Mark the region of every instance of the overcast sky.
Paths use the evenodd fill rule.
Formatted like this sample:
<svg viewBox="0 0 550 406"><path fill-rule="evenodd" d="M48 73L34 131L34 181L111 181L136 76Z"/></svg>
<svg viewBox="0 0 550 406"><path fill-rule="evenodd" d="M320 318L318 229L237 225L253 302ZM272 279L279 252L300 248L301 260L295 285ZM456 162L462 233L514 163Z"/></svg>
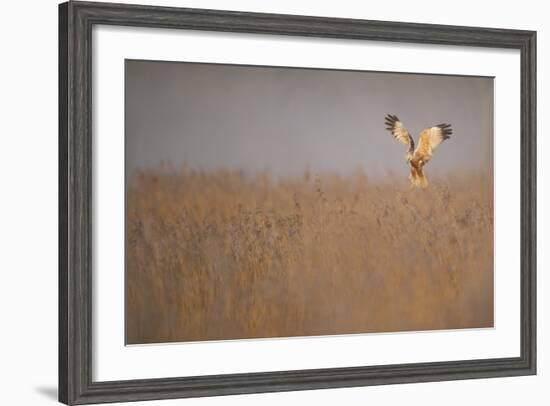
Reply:
<svg viewBox="0 0 550 406"><path fill-rule="evenodd" d="M393 140L385 129L384 118L386 113L396 114L403 122L415 139L423 128L445 122L452 124L453 137L439 147L428 167L429 175L464 168L488 170L492 167L493 78L386 73L333 70L260 67L172 62L126 61L126 164L129 176L135 168L158 167L163 162L178 167L184 163L193 168L207 170L222 168L242 169L247 172L268 171L276 175L298 175L308 168L314 172L336 171L343 174L362 168L369 173L379 175L407 171L404 159L406 147Z"/></svg>

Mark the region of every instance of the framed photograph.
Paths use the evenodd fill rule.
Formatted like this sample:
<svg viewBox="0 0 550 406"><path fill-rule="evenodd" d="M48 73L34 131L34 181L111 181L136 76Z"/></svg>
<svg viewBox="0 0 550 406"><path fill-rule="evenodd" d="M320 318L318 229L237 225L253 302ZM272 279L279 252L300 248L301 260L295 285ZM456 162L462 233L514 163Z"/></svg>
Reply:
<svg viewBox="0 0 550 406"><path fill-rule="evenodd" d="M536 374L536 32L527 31L98 3L70 2L59 5L59 400L67 405L524 375Z"/></svg>

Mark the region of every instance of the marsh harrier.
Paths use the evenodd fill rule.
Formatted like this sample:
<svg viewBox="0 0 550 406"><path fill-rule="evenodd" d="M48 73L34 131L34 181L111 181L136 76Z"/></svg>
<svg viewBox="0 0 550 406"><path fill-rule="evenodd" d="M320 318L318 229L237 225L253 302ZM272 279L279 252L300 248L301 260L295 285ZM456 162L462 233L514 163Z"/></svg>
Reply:
<svg viewBox="0 0 550 406"><path fill-rule="evenodd" d="M427 187L428 182L423 170L424 165L428 163L432 157L433 152L444 140L449 139L452 132L451 124L438 124L432 127L427 128L421 131L416 149L414 141L409 133L397 116L388 114L385 118L386 129L390 131L394 138L408 147L406 159L410 167L410 174L409 178L412 184L417 187L423 188Z"/></svg>

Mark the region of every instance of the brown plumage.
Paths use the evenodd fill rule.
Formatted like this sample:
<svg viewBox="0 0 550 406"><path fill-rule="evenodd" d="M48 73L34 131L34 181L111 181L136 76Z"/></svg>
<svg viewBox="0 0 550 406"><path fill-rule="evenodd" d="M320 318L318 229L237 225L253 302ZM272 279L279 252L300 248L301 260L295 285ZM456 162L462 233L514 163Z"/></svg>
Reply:
<svg viewBox="0 0 550 406"><path fill-rule="evenodd" d="M428 181L424 173L423 167L429 162L432 157L433 152L444 140L449 139L452 132L451 124L440 124L424 129L420 134L418 141L418 145L415 150L414 140L397 116L388 114L385 118L386 129L391 132L394 138L408 147L407 157L407 162L410 167L410 174L409 178L413 186L424 188L428 186Z"/></svg>

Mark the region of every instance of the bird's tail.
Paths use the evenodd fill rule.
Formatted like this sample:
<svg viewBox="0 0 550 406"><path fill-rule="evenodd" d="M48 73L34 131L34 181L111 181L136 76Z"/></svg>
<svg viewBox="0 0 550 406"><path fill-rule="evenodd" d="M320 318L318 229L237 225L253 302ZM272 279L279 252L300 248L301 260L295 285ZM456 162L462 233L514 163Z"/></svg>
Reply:
<svg viewBox="0 0 550 406"><path fill-rule="evenodd" d="M411 183L413 187L416 187L424 189L428 186L428 181L421 167L420 168L416 168L413 166L411 166L410 174L409 178Z"/></svg>

